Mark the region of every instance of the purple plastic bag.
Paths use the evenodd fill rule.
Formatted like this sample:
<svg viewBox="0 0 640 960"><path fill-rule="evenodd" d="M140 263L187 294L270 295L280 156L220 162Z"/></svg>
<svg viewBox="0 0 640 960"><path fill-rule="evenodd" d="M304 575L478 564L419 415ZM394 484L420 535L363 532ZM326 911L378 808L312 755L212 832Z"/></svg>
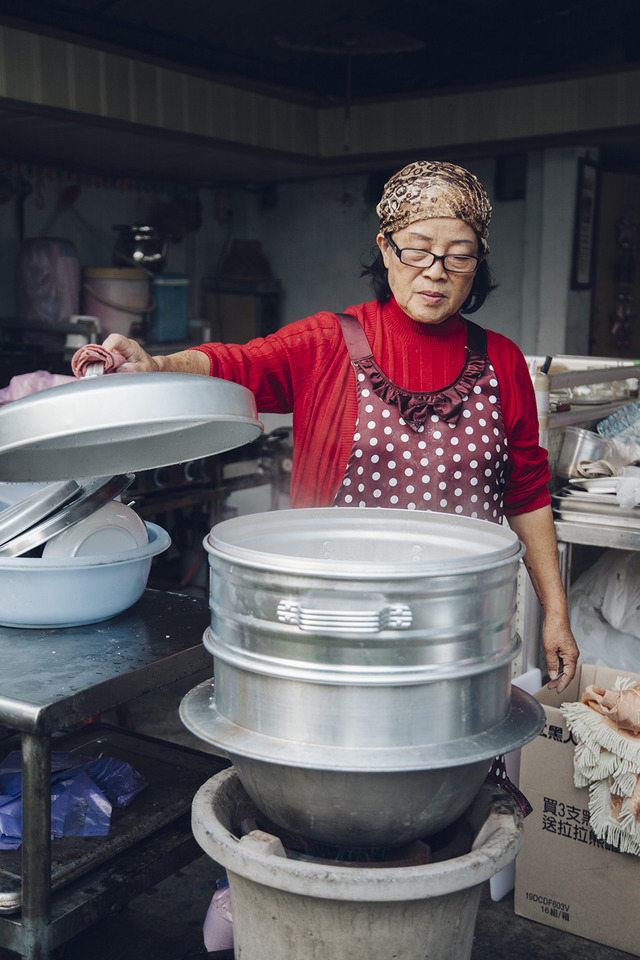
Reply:
<svg viewBox="0 0 640 960"><path fill-rule="evenodd" d="M112 805L86 772L80 772L65 780L57 781L52 790L51 819L51 837L86 836L106 836L109 831Z"/></svg>
<svg viewBox="0 0 640 960"><path fill-rule="evenodd" d="M101 758L91 762L86 769L87 773L116 808L123 808L127 806L133 799L148 783L145 778L134 770L128 763L112 758Z"/></svg>
<svg viewBox="0 0 640 960"><path fill-rule="evenodd" d="M95 758L71 752L53 751L51 755L51 838L66 836L106 836L109 831L112 806L125 807L147 785L147 781L127 763L113 758ZM22 811L22 760L20 751L12 751L0 765L0 849L16 849L21 843Z"/></svg>
<svg viewBox="0 0 640 960"><path fill-rule="evenodd" d="M0 798L0 850L11 849L17 849L21 844L21 797L9 796L4 796Z"/></svg>

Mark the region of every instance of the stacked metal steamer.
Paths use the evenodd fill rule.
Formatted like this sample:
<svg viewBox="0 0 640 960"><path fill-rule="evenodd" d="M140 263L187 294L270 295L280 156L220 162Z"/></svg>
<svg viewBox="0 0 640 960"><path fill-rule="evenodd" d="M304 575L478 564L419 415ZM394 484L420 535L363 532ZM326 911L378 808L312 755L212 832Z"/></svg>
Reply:
<svg viewBox="0 0 640 960"><path fill-rule="evenodd" d="M206 539L211 578L211 622L203 641L213 655L215 682L202 683L185 697L181 709L182 722L198 736L227 752L247 793L266 817L287 830L324 843L363 847L392 847L435 833L453 822L475 798L496 755L514 750L538 734L543 724L542 710L533 698L511 686L511 663L520 650L514 627L518 564L523 551L517 537L506 527L461 516L396 510L342 508L286 511L238 518L216 525Z"/></svg>

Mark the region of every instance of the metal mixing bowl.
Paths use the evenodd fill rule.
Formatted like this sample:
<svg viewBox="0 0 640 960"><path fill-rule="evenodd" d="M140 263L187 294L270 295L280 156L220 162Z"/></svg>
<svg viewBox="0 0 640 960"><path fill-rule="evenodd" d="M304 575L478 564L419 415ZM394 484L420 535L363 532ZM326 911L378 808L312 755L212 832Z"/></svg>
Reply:
<svg viewBox="0 0 640 960"><path fill-rule="evenodd" d="M368 747L302 743L261 734L233 723L217 711L212 681L207 681L190 691L181 702L181 720L197 737L222 747L231 759L243 785L255 804L274 822L299 835L326 843L359 846L392 846L428 836L449 825L473 801L496 755L517 749L540 733L545 723L544 709L532 696L512 686L507 717L489 730L455 740L429 744Z"/></svg>
<svg viewBox="0 0 640 960"><path fill-rule="evenodd" d="M482 785L491 766L491 759L446 769L381 772L359 772L308 769L267 763L251 758L229 755L246 791L263 813L276 824L300 836L334 845L351 847L394 846L433 835L457 819L473 800Z"/></svg>

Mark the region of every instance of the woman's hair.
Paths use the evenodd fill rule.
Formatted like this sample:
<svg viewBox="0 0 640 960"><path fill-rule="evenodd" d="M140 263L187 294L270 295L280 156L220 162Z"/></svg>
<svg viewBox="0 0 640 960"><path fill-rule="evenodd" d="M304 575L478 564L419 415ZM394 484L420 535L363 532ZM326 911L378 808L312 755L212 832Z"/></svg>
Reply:
<svg viewBox="0 0 640 960"><path fill-rule="evenodd" d="M482 307L489 295L498 285L495 281L486 258L481 261L475 274L470 294L461 307L461 312L467 314L474 313ZM360 275L369 278L375 297L382 304L386 303L393 295L388 282L387 270L384 264L382 254L380 250L376 248L373 259L370 264L364 265Z"/></svg>

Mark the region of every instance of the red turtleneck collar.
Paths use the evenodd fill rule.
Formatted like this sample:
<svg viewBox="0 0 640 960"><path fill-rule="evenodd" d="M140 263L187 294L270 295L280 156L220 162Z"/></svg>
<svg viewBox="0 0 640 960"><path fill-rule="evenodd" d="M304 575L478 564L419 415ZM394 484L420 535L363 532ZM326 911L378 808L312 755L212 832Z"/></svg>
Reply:
<svg viewBox="0 0 640 960"><path fill-rule="evenodd" d="M383 321L396 330L398 334L404 334L412 337L421 336L449 338L452 334L461 333L466 329L459 312L457 312L438 324L422 323L413 319L399 307L395 299L391 298L382 308Z"/></svg>

